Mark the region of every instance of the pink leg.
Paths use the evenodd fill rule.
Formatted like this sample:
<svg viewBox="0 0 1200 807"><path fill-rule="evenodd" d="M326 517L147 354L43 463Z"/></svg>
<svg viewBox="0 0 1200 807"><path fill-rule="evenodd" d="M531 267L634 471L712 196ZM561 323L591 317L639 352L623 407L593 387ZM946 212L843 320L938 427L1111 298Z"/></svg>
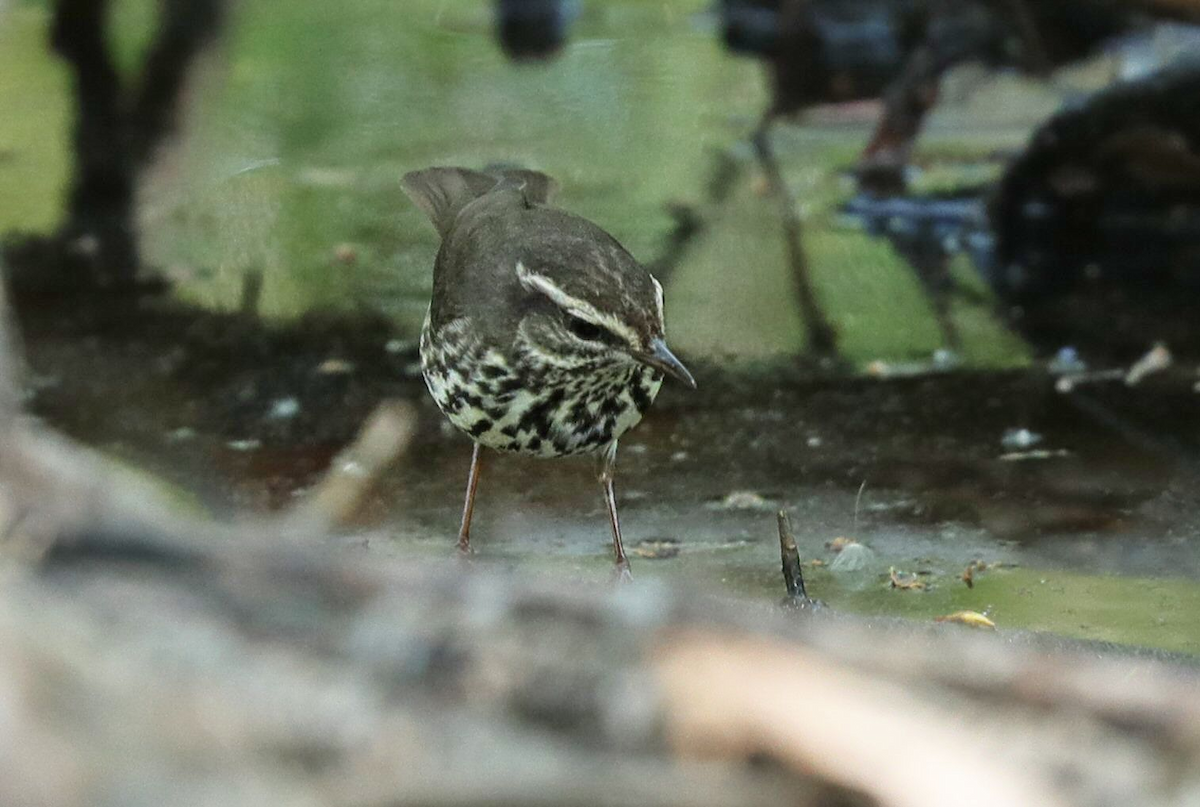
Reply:
<svg viewBox="0 0 1200 807"><path fill-rule="evenodd" d="M481 460L481 445L475 442L473 450L457 547L460 554L465 556L471 554L472 550L470 544L470 527L473 513L475 497L479 479Z"/></svg>
<svg viewBox="0 0 1200 807"><path fill-rule="evenodd" d="M632 580L630 564L624 550L620 526L616 506L613 482L615 468L616 448L616 442L601 456L598 477L603 488L612 532L616 574L619 581L624 582Z"/></svg>

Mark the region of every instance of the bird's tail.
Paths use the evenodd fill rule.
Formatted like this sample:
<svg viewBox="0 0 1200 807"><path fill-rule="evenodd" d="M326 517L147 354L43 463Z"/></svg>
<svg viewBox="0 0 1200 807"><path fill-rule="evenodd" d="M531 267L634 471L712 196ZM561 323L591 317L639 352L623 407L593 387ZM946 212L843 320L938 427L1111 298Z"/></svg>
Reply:
<svg viewBox="0 0 1200 807"><path fill-rule="evenodd" d="M557 182L541 172L523 169L507 169L485 172L457 167L433 167L405 174L401 184L409 198L428 216L440 235L444 237L460 211L470 202L494 190L508 188L520 190L530 204L546 204L557 189Z"/></svg>

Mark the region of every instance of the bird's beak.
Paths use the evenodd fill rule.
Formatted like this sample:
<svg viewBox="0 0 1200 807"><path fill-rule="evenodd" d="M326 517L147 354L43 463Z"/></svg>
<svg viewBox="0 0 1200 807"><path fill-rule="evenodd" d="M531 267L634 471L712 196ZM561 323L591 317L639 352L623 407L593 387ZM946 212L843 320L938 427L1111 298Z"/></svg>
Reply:
<svg viewBox="0 0 1200 807"><path fill-rule="evenodd" d="M692 389L696 389L696 382L688 370L670 350L663 339L657 338L650 342L646 351L635 354L635 358L641 362L662 372L682 382Z"/></svg>

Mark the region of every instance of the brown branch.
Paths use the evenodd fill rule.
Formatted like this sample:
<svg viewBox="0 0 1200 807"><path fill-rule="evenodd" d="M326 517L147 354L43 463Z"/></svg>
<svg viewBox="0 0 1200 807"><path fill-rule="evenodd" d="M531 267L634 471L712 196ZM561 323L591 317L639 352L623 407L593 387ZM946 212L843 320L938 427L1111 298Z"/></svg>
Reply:
<svg viewBox="0 0 1200 807"><path fill-rule="evenodd" d="M694 243L708 231L710 224L722 211L744 169L740 160L733 156L728 150L718 149L711 152L712 163L709 169L705 184L705 197L702 202L694 205L671 201L666 205L667 211L673 221L673 226L660 253L646 265L653 275L661 281L666 282L681 263Z"/></svg>
<svg viewBox="0 0 1200 807"><path fill-rule="evenodd" d="M752 136L753 145L777 205L783 229L788 262L798 303L805 323L809 351L820 357L835 357L837 353L837 332L827 319L814 291L808 261L802 245L802 226L796 211L796 204L783 176L770 139L771 114L767 113Z"/></svg>
<svg viewBox="0 0 1200 807"><path fill-rule="evenodd" d="M59 0L55 6L52 39L53 48L66 61L74 81L75 121L73 136L74 163L65 224L60 235L63 261L71 264L74 270L90 270L94 278L81 271L74 280L88 284L129 282L136 270L138 249L133 214L137 167L129 152L129 133L124 119L122 82L106 40L110 0Z"/></svg>
<svg viewBox="0 0 1200 807"><path fill-rule="evenodd" d="M188 74L197 57L217 35L224 21L226 0L165 0L160 3L159 28L140 70L138 87L133 96L128 118L130 155L140 169L153 159L156 150L172 132Z"/></svg>
<svg viewBox="0 0 1200 807"><path fill-rule="evenodd" d="M368 419L354 442L334 458L324 479L284 520L291 529L318 534L350 519L381 473L406 451L414 431L415 415L411 406L403 402L393 401L379 406Z"/></svg>
<svg viewBox="0 0 1200 807"><path fill-rule="evenodd" d="M955 807L968 803L976 807L1061 807L1065 803L1042 777L989 758L969 731L899 686L831 664L808 649L731 635L685 632L662 644L653 663L667 701L668 737L676 749L687 756L749 758L764 753L798 772L815 775L872 797L883 807Z"/></svg>

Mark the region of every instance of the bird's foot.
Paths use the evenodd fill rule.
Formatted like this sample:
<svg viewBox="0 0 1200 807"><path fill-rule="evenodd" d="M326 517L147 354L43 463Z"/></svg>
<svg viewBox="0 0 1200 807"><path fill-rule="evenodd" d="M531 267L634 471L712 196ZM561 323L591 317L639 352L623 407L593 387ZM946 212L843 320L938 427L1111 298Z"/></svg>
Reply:
<svg viewBox="0 0 1200 807"><path fill-rule="evenodd" d="M627 584L632 584L633 578L628 560L623 559L615 564L613 572L613 581L616 585L621 586Z"/></svg>

